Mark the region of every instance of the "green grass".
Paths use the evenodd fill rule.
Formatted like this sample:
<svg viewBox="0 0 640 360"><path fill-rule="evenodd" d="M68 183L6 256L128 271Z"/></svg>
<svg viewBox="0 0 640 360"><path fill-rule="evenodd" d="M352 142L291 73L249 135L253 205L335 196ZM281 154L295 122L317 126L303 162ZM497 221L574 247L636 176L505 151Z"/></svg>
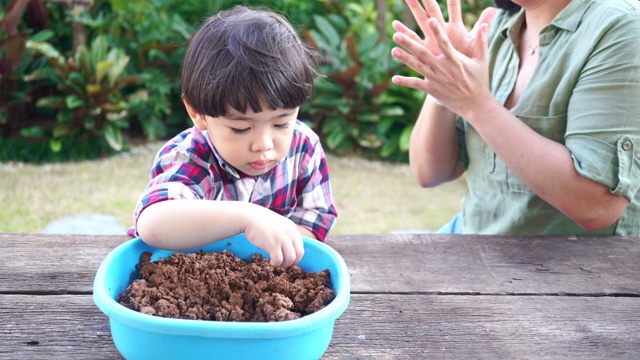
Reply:
<svg viewBox="0 0 640 360"><path fill-rule="evenodd" d="M0 163L0 232L41 232L51 222L65 216L98 213L115 216L125 227L131 226L133 210L138 197L146 185L153 157L160 144L155 143L134 147L127 153L100 160L35 166L17 163ZM435 229L447 222L460 208L460 201L466 188L464 182L460 180L431 189L423 189L417 186L407 164L391 164L354 158L337 157L329 155L328 160L334 198L338 212L338 222L332 233L339 234L382 233L402 229Z"/></svg>

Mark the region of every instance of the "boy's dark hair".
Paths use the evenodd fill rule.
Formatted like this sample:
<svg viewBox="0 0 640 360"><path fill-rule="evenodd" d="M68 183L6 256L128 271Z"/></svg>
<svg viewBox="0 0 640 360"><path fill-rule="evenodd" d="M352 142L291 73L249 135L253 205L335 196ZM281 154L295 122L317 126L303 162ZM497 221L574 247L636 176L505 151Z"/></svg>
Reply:
<svg viewBox="0 0 640 360"><path fill-rule="evenodd" d="M511 12L520 10L521 7L513 2L514 1L506 0L494 0L495 7Z"/></svg>
<svg viewBox="0 0 640 360"><path fill-rule="evenodd" d="M249 106L254 113L262 111L259 100L264 99L271 109L291 109L300 106L309 99L313 91L313 80L318 74L315 67L316 53L310 46L302 42L296 31L284 16L266 9L252 9L242 6L236 6L230 9L208 18L192 39L187 49L182 67L182 97L200 114L218 117L226 114L229 106L243 114Z"/></svg>

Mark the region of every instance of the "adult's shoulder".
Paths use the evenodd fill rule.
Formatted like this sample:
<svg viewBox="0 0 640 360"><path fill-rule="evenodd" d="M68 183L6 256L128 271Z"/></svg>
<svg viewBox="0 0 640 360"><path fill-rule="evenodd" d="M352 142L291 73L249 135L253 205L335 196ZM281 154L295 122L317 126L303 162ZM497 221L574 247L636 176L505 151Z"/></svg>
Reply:
<svg viewBox="0 0 640 360"><path fill-rule="evenodd" d="M625 26L629 26L626 23L632 24L635 23L636 27L640 27L640 1L636 0L592 0L588 6L588 10L585 15L585 21L591 21L615 25L624 25L620 23L623 22Z"/></svg>
<svg viewBox="0 0 640 360"><path fill-rule="evenodd" d="M640 15L640 1L636 0L592 0L592 1L582 20L582 34L590 34L600 39L599 44L599 48L608 48L615 49L616 54L622 50L621 56L636 58L640 52Z"/></svg>

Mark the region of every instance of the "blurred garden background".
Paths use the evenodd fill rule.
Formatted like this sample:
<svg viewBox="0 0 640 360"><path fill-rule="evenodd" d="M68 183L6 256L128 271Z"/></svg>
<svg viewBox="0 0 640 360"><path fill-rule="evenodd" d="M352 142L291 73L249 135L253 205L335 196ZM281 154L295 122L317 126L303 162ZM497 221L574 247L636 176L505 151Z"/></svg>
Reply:
<svg viewBox="0 0 640 360"><path fill-rule="evenodd" d="M190 37L206 17L237 4L266 7L284 14L322 56L314 97L301 110L299 117L318 133L328 154L333 189L340 214L335 233L385 232L400 229L433 229L441 225L457 211L465 188L462 180L433 189L419 189L408 170L408 138L424 98L422 92L391 85L391 75L411 73L389 55L393 46L391 22L396 18L415 28L411 15L403 1L370 0L348 1L265 0L260 1L94 0L2 0L0 12L0 204L0 231L41 232L48 223L63 216L98 213L114 216L128 228L136 198L145 186L154 153L163 141L191 125L180 100L180 64ZM464 20L471 27L483 8L494 3L487 0L463 1ZM446 2L439 1L446 17Z"/></svg>

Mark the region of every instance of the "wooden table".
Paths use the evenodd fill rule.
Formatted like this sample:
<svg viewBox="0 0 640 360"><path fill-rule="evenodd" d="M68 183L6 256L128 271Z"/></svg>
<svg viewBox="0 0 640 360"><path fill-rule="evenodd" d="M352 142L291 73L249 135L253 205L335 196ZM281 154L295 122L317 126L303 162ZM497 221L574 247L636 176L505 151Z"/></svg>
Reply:
<svg viewBox="0 0 640 360"><path fill-rule="evenodd" d="M343 255L351 274L352 297L346 312L336 321L333 339L323 359L422 359L426 358L475 359L608 359L613 358L640 359L640 238L523 237L421 234L417 235L332 235L326 242ZM99 264L109 251L130 238L123 236L59 235L0 233L0 359L121 359L111 340L108 318L92 303L92 282Z"/></svg>

